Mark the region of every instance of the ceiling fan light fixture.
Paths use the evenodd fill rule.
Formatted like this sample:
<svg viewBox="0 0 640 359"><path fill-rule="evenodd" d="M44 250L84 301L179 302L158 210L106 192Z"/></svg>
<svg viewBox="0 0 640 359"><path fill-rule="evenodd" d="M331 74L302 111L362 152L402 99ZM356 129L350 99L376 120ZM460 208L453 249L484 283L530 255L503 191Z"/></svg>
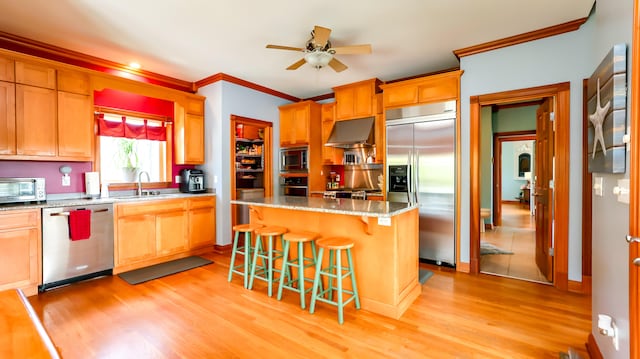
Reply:
<svg viewBox="0 0 640 359"><path fill-rule="evenodd" d="M328 65L328 64L333 58L333 54L327 51L323 51L315 50L316 51L307 52L304 57L305 61L309 64L315 68L319 69Z"/></svg>

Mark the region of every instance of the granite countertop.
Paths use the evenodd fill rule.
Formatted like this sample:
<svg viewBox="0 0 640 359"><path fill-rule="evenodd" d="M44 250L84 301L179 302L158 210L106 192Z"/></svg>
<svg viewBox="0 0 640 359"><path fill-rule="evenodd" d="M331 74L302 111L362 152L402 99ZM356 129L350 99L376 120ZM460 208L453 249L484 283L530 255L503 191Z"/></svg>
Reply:
<svg viewBox="0 0 640 359"><path fill-rule="evenodd" d="M84 206L88 205L116 203L140 201L146 201L179 198L187 198L207 196L212 196L216 193L205 192L207 193L192 193L170 192L162 192L159 194L139 196L127 193L114 195L107 198L94 198L96 199L78 197L72 198L60 198L57 196L49 196L54 198L43 202L18 203L0 204L0 211L24 209L36 209L56 207L77 206Z"/></svg>
<svg viewBox="0 0 640 359"><path fill-rule="evenodd" d="M343 199L331 199L308 197L279 196L275 197L268 197L240 200L231 200L231 204L253 205L253 206L277 208L318 212L373 217L391 217L408 211L417 208L417 204L413 204L397 202L378 201Z"/></svg>

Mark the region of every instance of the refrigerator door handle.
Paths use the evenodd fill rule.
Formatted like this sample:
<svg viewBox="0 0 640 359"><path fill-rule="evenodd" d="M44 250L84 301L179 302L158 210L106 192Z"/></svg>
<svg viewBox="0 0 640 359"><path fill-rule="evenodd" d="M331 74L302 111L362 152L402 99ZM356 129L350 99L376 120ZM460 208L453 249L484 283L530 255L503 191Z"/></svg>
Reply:
<svg viewBox="0 0 640 359"><path fill-rule="evenodd" d="M419 185L419 150L415 149L414 160L414 166L415 170L413 174L413 198L415 203L416 203L420 202L418 201L419 195L418 197Z"/></svg>

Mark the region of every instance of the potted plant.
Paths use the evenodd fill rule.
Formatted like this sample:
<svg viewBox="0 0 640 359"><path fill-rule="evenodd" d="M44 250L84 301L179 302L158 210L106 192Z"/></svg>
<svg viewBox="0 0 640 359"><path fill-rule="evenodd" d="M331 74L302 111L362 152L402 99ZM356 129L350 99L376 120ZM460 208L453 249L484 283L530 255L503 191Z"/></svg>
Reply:
<svg viewBox="0 0 640 359"><path fill-rule="evenodd" d="M136 147L136 143L134 139L120 138L118 140L118 150L116 153L116 162L120 165L122 172L124 182L135 182L138 171L139 171L140 165Z"/></svg>

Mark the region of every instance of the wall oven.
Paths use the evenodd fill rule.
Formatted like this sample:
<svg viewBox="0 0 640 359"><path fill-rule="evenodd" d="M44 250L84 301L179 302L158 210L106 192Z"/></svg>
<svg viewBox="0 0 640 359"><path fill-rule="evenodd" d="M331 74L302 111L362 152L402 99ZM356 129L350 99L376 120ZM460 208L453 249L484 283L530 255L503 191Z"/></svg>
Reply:
<svg viewBox="0 0 640 359"><path fill-rule="evenodd" d="M308 147L300 147L282 148L280 151L280 173L293 173L297 172L304 173L308 172Z"/></svg>
<svg viewBox="0 0 640 359"><path fill-rule="evenodd" d="M45 178L0 178L0 203L14 203L21 202L46 201Z"/></svg>
<svg viewBox="0 0 640 359"><path fill-rule="evenodd" d="M287 196L299 196L304 197L308 196L308 181L307 177L294 177L280 176L280 195Z"/></svg>

